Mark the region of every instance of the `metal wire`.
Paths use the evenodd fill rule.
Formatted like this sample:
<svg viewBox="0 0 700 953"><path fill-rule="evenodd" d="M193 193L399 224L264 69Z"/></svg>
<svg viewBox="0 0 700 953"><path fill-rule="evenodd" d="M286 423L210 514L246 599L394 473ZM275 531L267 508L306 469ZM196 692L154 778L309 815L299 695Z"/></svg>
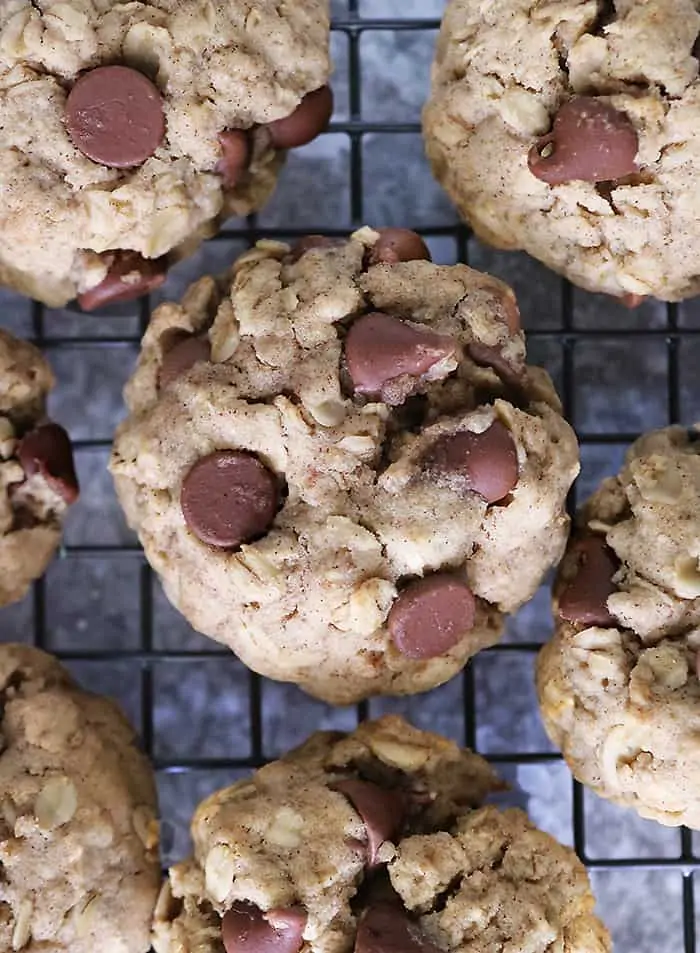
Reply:
<svg viewBox="0 0 700 953"><path fill-rule="evenodd" d="M140 642L138 650L57 652L65 661L131 662L140 669L143 744L159 772L178 774L199 770L255 768L263 763L262 680L249 672L250 757L226 759L154 757L154 706L153 673L156 664L187 665L229 654L223 650L204 653L155 649L154 644L154 613L151 571L136 545L68 545L63 555L69 560L131 556L139 562L139 568ZM334 21L333 29L347 39L349 64L349 119L331 124L330 132L347 134L350 144L350 202L352 226L362 225L368 210L364 207L362 158L364 138L375 131L383 134L419 133L419 123L369 123L362 120L362 100L360 41L363 31L425 31L439 28L436 19L362 19L359 0L348 0L348 14ZM556 341L562 348L562 399L568 419L574 419L576 346L582 341L622 341L648 339L666 347L668 359L668 422L677 422L680 410L679 347L683 341L698 338L700 329L679 326L677 308L669 305L664 329L583 329L573 326L573 288L561 281L561 328L556 330L532 329L528 338ZM694 854L690 831L680 830L678 857L591 858L587 850L582 787L574 781L572 827L575 849L590 869L608 871L623 869L675 871L682 876L684 953L697 953L693 879L700 869L700 858ZM43 306L36 304L32 316L34 342L48 351L71 349L129 349L135 351L139 343L138 335L59 337L45 335ZM313 228L289 229L260 228L254 215L240 228L224 231L220 237L242 240L251 245L260 237L295 236L313 231L329 235L345 235L348 229ZM477 709L473 665L468 666L463 675L464 740L470 747L477 748ZM459 261L468 259L470 232L464 225L440 226L419 229L426 238L449 236L455 239ZM34 643L40 647L47 645L45 583L40 581L34 585ZM518 765L557 763L561 756L547 752L506 752L490 757L499 763ZM578 433L582 445L626 444L638 435L633 433ZM537 642L502 643L487 652L531 656L540 648ZM88 452L108 448L109 442L98 439L76 440L78 451ZM151 311L147 299L140 305L141 330L145 328ZM368 704L357 705L358 720L367 717Z"/></svg>

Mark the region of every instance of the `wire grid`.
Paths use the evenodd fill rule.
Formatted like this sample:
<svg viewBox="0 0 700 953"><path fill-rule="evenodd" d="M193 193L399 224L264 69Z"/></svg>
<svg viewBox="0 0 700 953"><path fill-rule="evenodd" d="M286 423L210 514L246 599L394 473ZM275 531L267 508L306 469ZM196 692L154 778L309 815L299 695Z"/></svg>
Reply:
<svg viewBox="0 0 700 953"><path fill-rule="evenodd" d="M263 720L263 680L249 672L248 711L250 755L234 758L160 757L154 745L154 667L161 663L177 666L182 673L191 663L226 656L225 650L199 651L167 650L154 645L154 592L152 574L137 545L66 545L63 555L68 562L131 556L138 564L139 647L104 650L96 646L87 651L58 651L51 646L47 618L51 608L44 579L35 584L33 591L33 641L37 646L49 648L70 664L98 660L108 663L130 662L140 670L141 728L144 746L160 775L183 775L200 770L243 772L265 763ZM399 33L436 30L440 24L436 18L399 18L367 19L360 11L361 0L350 0L333 23L333 30L347 41L348 67L349 119L331 124L329 132L345 134L350 142L350 215L352 227L373 219L364 202L363 143L372 133L399 134L420 132L419 122L371 123L362 120L361 38L366 31L395 31ZM573 419L576 393L575 351L580 342L599 340L625 342L645 336L666 349L668 364L666 401L668 422L680 420L680 390L679 349L684 339L698 336L700 329L680 324L677 306L667 305L665 326L641 330L634 327L605 329L576 327L573 318L573 288L562 280L560 286L561 326L556 329L531 328L527 338L554 342L562 349L561 394L567 418ZM678 856L603 858L589 856L587 851L583 788L573 781L571 825L575 850L591 870L608 871L623 869L673 871L683 877L682 901L683 953L697 953L693 878L700 869L700 858L694 853L691 831L681 829ZM137 349L140 334L64 336L46 335L44 306L33 304L31 320L34 341L49 352L66 348ZM295 237L312 231L330 235L345 235L348 228L262 228L255 215L223 232L220 238L240 240L251 246L261 236ZM477 735L478 716L474 664L470 664L462 675L461 696L464 743L478 750ZM470 231L462 224L417 228L430 241L447 235L456 241L458 260L469 261ZM546 764L561 761L560 755L547 751L512 751L487 756L502 765ZM637 434L613 431L578 435L583 447L628 444ZM504 642L484 654L532 657L541 644L534 641ZM102 439L75 440L77 453L108 449L110 443ZM148 300L139 303L141 332L145 328L151 311ZM365 719L370 711L368 703L356 706L356 719ZM310 724L305 727L309 732L318 726Z"/></svg>

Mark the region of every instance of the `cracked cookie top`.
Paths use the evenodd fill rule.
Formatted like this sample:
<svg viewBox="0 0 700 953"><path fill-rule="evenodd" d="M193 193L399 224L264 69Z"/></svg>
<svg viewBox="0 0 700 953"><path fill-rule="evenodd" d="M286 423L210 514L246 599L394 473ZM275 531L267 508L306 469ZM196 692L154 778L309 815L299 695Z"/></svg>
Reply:
<svg viewBox="0 0 700 953"><path fill-rule="evenodd" d="M639 4L607 0L500 0L487 4L471 0L452 0L445 14L434 63L432 96L423 116L427 150L436 175L481 237L502 248L521 248L585 288L618 296L633 304L648 295L672 301L695 295L700 289L695 257L700 231L696 179L700 173L700 87L697 52L700 17L698 0L651 0Z"/></svg>
<svg viewBox="0 0 700 953"><path fill-rule="evenodd" d="M154 777L145 757L138 749L133 731L113 702L81 690L53 657L27 646L0 644L0 950L33 953L90 953L98 948L114 953L148 953L149 930L160 878Z"/></svg>
<svg viewBox="0 0 700 953"><path fill-rule="evenodd" d="M154 930L155 953L197 949L201 953L258 953L262 951L337 953L401 950L405 953L436 953L461 950L490 953L512 948L540 953L561 947L571 953L606 953L610 948L607 933L593 914L594 905L585 870L572 852L532 826L522 812L480 806L487 795L502 786L484 759L438 736L415 729L395 715L361 725L353 734L318 733L299 749L201 803L192 822L195 857L171 869L157 906Z"/></svg>
<svg viewBox="0 0 700 953"><path fill-rule="evenodd" d="M46 417L46 399L55 382L48 364L38 349L0 329L0 606L23 598L31 582L43 573L60 542L62 519L68 506L77 499L79 490L73 462L70 440L64 429Z"/></svg>
<svg viewBox="0 0 700 953"><path fill-rule="evenodd" d="M257 209L271 193L285 150L309 142L327 125L333 99L326 85L330 70L328 54L329 20L327 0L279 3L274 0L70 0L4 0L0 7L0 194L0 282L56 307L77 296L85 310L143 294L162 283L170 260L190 252L198 241L214 232L220 219Z"/></svg>
<svg viewBox="0 0 700 953"><path fill-rule="evenodd" d="M662 823L700 828L700 797L696 786L700 770L700 531L698 509L700 498L700 431L674 427L648 433L632 445L620 475L606 480L580 511L577 528L561 566L555 590L555 609L559 621L554 639L541 652L538 669L538 686L543 717L550 736L561 748L575 776L603 795Z"/></svg>
<svg viewBox="0 0 700 953"><path fill-rule="evenodd" d="M547 568L559 559L567 536L566 493L578 470L577 444L546 373L527 366L513 291L499 281L464 266L435 266L417 235L399 230L362 229L346 240L307 238L297 247L263 241L236 262L231 275L220 283L205 277L191 287L181 303L159 307L145 334L138 367L125 392L132 416L117 431L111 464L120 500L171 600L199 630L231 646L249 666L271 677L296 682L312 693L334 702L350 702L377 692L404 693L428 689L452 676L475 651L498 640L503 612L513 611L533 594Z"/></svg>

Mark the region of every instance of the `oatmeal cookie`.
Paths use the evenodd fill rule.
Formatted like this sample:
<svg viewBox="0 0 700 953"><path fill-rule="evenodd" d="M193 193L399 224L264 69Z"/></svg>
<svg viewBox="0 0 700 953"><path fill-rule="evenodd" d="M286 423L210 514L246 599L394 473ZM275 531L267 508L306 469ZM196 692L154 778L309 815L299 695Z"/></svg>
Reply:
<svg viewBox="0 0 700 953"><path fill-rule="evenodd" d="M259 951L338 953L400 950L406 953L499 953L507 949L544 953L555 949L573 953L609 953L608 933L593 913L594 902L584 867L570 850L535 828L521 811L481 807L484 797L501 786L485 760L436 735L417 730L398 717L390 716L360 726L352 735L317 733L301 748L259 770L252 777L216 793L197 808L192 824L194 858L171 869L157 906L154 931L155 953L255 953Z"/></svg>
<svg viewBox="0 0 700 953"><path fill-rule="evenodd" d="M110 953L148 953L149 931L160 880L154 775L144 755L138 750L132 729L114 703L80 689L53 657L27 646L0 644L0 950L32 953L93 953L98 948Z"/></svg>
<svg viewBox="0 0 700 953"><path fill-rule="evenodd" d="M538 667L538 691L545 725L552 740L560 747L574 775L601 795L667 825L686 825L700 830L700 796L696 782L700 772L700 431L673 427L647 434L632 446L620 475L606 480L581 510L570 549L561 566L554 597L558 621L554 639L541 651Z"/></svg>
<svg viewBox="0 0 700 953"><path fill-rule="evenodd" d="M514 294L504 283L465 266L435 266L418 235L405 231L361 229L347 240L307 239L296 247L264 241L239 259L222 283L205 277L191 287L181 303L158 308L145 335L138 367L125 392L132 416L117 431L111 465L121 503L171 601L198 630L230 646L252 668L272 678L296 682L314 695L341 704L379 693L409 693L428 689L452 677L477 650L498 641L503 617L532 596L547 569L560 558L569 532L564 500L578 469L578 447L547 374L527 365Z"/></svg>
<svg viewBox="0 0 700 953"><path fill-rule="evenodd" d="M38 349L0 329L0 607L23 598L32 581L43 574L60 543L62 519L69 505L77 499L79 490L69 438L64 429L46 418L46 398L55 381L47 362Z"/></svg>
<svg viewBox="0 0 700 953"><path fill-rule="evenodd" d="M699 293L697 250L700 239L700 206L695 178L700 168L700 86L697 45L700 23L699 0L647 0L643 3L602 0L451 0L444 18L433 69L432 97L423 115L428 154L436 176L481 238L501 248L524 250L584 288L620 297L632 306L647 295L673 302Z"/></svg>
<svg viewBox="0 0 700 953"><path fill-rule="evenodd" d="M57 307L76 297L84 310L145 294L162 283L170 262L189 253L227 217L244 215L261 206L272 191L286 150L309 142L327 125L332 109L329 76L329 14L326 0L146 0L2 0L0 14L0 282Z"/></svg>

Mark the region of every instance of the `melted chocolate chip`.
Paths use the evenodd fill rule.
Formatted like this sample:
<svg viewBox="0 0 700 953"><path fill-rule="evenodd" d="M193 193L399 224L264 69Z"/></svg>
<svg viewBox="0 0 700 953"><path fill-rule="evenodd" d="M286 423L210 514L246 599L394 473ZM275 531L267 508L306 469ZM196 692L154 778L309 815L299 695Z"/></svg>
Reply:
<svg viewBox="0 0 700 953"><path fill-rule="evenodd" d="M219 134L218 139L221 149L221 157L216 166L216 171L222 178L223 184L226 189L234 189L239 182L248 165L250 154L250 145L248 134L242 130L225 130Z"/></svg>
<svg viewBox="0 0 700 953"><path fill-rule="evenodd" d="M383 387L390 382L405 375L418 378L428 371L433 365L455 353L457 345L453 339L426 328L416 328L395 317L382 313L376 312L364 316L355 321L348 333L345 344L345 356L348 370L356 393L377 397L381 395Z"/></svg>
<svg viewBox="0 0 700 953"><path fill-rule="evenodd" d="M65 114L66 127L73 144L85 155L96 163L115 168L130 168L140 165L153 155L165 136L165 119L162 97L152 82L139 71L124 66L103 66L84 73L74 85L66 101Z"/></svg>
<svg viewBox="0 0 700 953"><path fill-rule="evenodd" d="M500 501L510 494L518 483L518 462L516 446L509 429L496 419L485 431L478 433L466 430L440 437L430 448L426 460L427 470L449 478L454 477L466 490L475 492L490 504Z"/></svg>
<svg viewBox="0 0 700 953"><path fill-rule="evenodd" d="M166 388L175 380L187 373L197 362L210 360L210 346L208 338L189 335L176 342L165 354L158 373L158 385L160 389Z"/></svg>
<svg viewBox="0 0 700 953"><path fill-rule="evenodd" d="M227 450L214 452L197 461L183 480L181 495L182 512L189 529L203 542L219 548L233 548L263 535L272 524L277 508L279 494L275 475L251 453Z"/></svg>
<svg viewBox="0 0 700 953"><path fill-rule="evenodd" d="M79 494L79 485L74 466L71 443L67 433L62 427L54 423L50 423L41 426L26 434L19 443L17 454L20 464L28 478L39 473L54 492L61 496L66 504L74 503Z"/></svg>
<svg viewBox="0 0 700 953"><path fill-rule="evenodd" d="M616 621L607 607L607 598L617 590L612 578L620 567L616 555L601 536L586 536L576 540L571 544L562 564L561 575L564 581L559 591L558 611L561 618L576 624L606 627L615 625Z"/></svg>
<svg viewBox="0 0 700 953"><path fill-rule="evenodd" d="M636 131L629 117L605 101L590 96L579 96L569 100L561 106L556 116L551 133L540 139L530 152L528 159L529 167L533 175L551 185L557 185L576 180L596 183L617 180L638 171L636 159L639 144Z"/></svg>
<svg viewBox="0 0 700 953"><path fill-rule="evenodd" d="M404 799L400 792L385 789L373 783L347 778L334 784L334 788L345 795L362 818L366 826L368 842L367 846L368 862L370 867L377 865L377 853L382 844L387 840L393 840L401 829L404 810Z"/></svg>
<svg viewBox="0 0 700 953"><path fill-rule="evenodd" d="M431 255L423 239L415 232L407 229L397 228L386 228L378 230L380 237L373 247L369 249L366 258L366 266L370 267L378 264L394 264L416 260L431 260Z"/></svg>
<svg viewBox="0 0 700 953"><path fill-rule="evenodd" d="M389 633L398 650L406 657L413 659L427 659L444 655L472 630L474 624L476 604L475 597L467 585L455 576L445 573L430 575L412 583L399 594L390 611L387 622Z"/></svg>
<svg viewBox="0 0 700 953"><path fill-rule="evenodd" d="M410 919L407 913L397 902L378 902L369 907L361 918L356 935L354 953L441 953L440 949L425 934L418 923Z"/></svg>
<svg viewBox="0 0 700 953"><path fill-rule="evenodd" d="M267 126L272 146L278 149L292 149L308 144L327 128L333 112L333 95L329 86L324 86L305 96L292 114L282 119L272 122Z"/></svg>
<svg viewBox="0 0 700 953"><path fill-rule="evenodd" d="M264 912L253 904L242 902L235 902L223 916L222 925L222 938L226 953L298 953L303 943L303 933L307 918L305 912L300 908L277 909Z"/></svg>
<svg viewBox="0 0 700 953"><path fill-rule="evenodd" d="M167 260L163 258L153 260L144 258L138 253L131 251L120 251L106 254L104 258L109 258L110 264L108 273L102 282L78 296L78 302L83 310L90 311L109 304L136 299L158 288L165 282L167 274Z"/></svg>
<svg viewBox="0 0 700 953"><path fill-rule="evenodd" d="M503 355L500 349L486 345L480 342L473 342L466 347L469 357L478 365L484 367L491 367L506 387L513 393L514 403L528 403L524 393L525 371L524 367L513 366Z"/></svg>
<svg viewBox="0 0 700 953"><path fill-rule="evenodd" d="M620 303L627 309L632 310L637 308L647 300L649 296L631 293L626 293L620 297Z"/></svg>

